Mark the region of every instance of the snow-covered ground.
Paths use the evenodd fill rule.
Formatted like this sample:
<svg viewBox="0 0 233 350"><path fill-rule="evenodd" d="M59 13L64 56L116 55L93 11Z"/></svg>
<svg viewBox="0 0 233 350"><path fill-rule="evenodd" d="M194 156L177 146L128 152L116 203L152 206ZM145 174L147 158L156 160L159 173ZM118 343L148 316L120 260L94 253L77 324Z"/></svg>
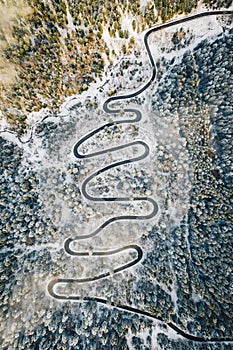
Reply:
<svg viewBox="0 0 233 350"><path fill-rule="evenodd" d="M128 196L142 196L141 191L146 187L146 195L154 199L159 204L159 212L155 217L145 222L127 222L119 223L105 229L103 234L96 236L89 240L74 243L76 249L90 251L90 257L77 260L62 253L63 243L66 238L87 234L95 229L106 220L117 215L132 215L136 213L144 214L151 210L142 204L120 205L116 203L90 203L80 195L80 187L85 178L98 169L120 160L130 158L130 153L139 154L141 149L129 149L86 160L78 160L74 157L73 148L76 142L90 131L110 121L124 119L127 115L109 115L101 109L111 89L116 89L118 95L124 95L137 90L149 80L152 74L149 60L144 46L142 33L136 37L136 49L139 53L138 58L133 54L115 61L111 69L105 71L105 80L93 83L86 92L70 97L62 106L58 115L45 118L49 111L34 112L28 117L29 130L22 140L23 144L11 133L4 131L1 135L9 141L16 142L24 151L23 167L33 168L39 180L39 199L43 204L44 212L58 230L53 237L48 237L48 248L55 247L51 254L58 267L56 278L77 278L91 277L111 269L116 265L125 263L132 256L121 254L96 261L91 254L96 249L111 249L128 244L141 244L142 235L146 236L154 225L160 225L162 235L180 225L181 220L187 215L192 178L189 159L185 141L180 135L178 118L175 114L171 123L152 107L152 96L163 81L157 81L138 97L129 101L118 102L122 110L130 105L141 111L143 117L139 123L119 127L116 132L109 133L105 130L86 142L83 150L87 154L135 140L142 140L149 145L150 153L148 157L140 162L126 165L120 169L113 169L94 179L90 184L89 190L92 195L98 196L100 192L106 190L107 196L117 196L121 191ZM199 42L205 39L212 40L222 32L222 26L215 16L199 19L152 34L149 42L155 63L162 57L166 60L171 60L174 56L176 65L186 50L192 51ZM98 281L92 284L91 289L89 284L83 284L77 289L80 296L117 298L122 304L129 302L127 292L121 289L122 280L120 274L107 281ZM22 304L22 312L26 312L30 298L44 307L56 308L56 301L52 303L44 285L54 277L49 272L42 281L34 282L33 287L43 294L43 304L39 298L35 300L33 288L28 292L27 297ZM165 211L170 220L160 220L164 209L168 190L169 174L172 170L179 178L177 185L177 198L169 201L169 208ZM191 39L188 45L177 51L171 43L172 35L181 28ZM157 349L157 335L162 332L172 339L180 338L172 329L164 330L159 322L153 320L152 346ZM133 266L126 271L124 278L133 289L136 282L146 270L140 266ZM162 283L157 283L170 297L176 310L177 288L174 277L171 291ZM43 119L45 124L54 123L58 127L45 135L38 133L37 129ZM113 45L105 31L103 37L113 49L120 49L116 38ZM164 169L157 156L166 157L169 169ZM127 338L128 349L134 349L132 342L132 335L129 331ZM146 343L148 329L136 335ZM76 295L77 290L66 287L65 292ZM131 19L125 19L124 26L127 30L127 23L131 23ZM148 243L143 249L147 252L152 247ZM141 1L142 8L148 1ZM8 126L3 122L3 131ZM92 108L94 102L97 107Z"/></svg>

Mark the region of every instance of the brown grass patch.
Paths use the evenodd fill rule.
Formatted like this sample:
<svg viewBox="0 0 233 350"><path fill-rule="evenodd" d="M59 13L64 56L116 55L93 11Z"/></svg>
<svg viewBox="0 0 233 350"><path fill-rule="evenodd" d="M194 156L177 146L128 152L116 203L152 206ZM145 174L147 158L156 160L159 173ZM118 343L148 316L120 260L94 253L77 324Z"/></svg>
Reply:
<svg viewBox="0 0 233 350"><path fill-rule="evenodd" d="M6 86L14 83L16 78L17 74L16 66L12 63L10 63L4 56L2 51L11 45L17 44L13 34L13 27L18 25L20 20L23 19L32 13L32 9L28 6L24 0L18 0L16 1L12 0L8 0L4 2L5 3L0 2L0 84Z"/></svg>

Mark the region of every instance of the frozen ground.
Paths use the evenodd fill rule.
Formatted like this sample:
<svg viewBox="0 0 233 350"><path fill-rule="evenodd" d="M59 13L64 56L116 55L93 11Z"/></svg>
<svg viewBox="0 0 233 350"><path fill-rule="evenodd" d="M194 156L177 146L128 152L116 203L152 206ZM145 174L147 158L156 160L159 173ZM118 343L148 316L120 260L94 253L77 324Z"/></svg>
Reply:
<svg viewBox="0 0 233 350"><path fill-rule="evenodd" d="M32 211L32 218L27 218L26 225L20 226L20 222L7 228L14 229L13 245L7 243L2 251L3 257L9 253L16 257L18 264L14 274L14 282L8 284L10 291L4 311L6 316L2 322L3 349L24 349L20 344L32 335L38 343L34 330L44 324L48 332L55 334L56 320L54 316L59 308L69 310L62 317L64 323L72 316L81 322L84 335L82 340L72 318L77 339L70 337L59 327L64 349L73 349L78 344L91 349L87 341L90 329L94 338L100 329L104 334L101 349L110 344L106 334L113 324L114 312L118 321L122 323L122 333L126 342L120 347L114 326L112 332L115 336L111 342L113 348L140 349L163 349L163 343L168 342L171 349L182 348L199 349L199 344L181 342L182 337L159 321L118 310L117 305L128 305L162 318L165 323L178 320L179 327L193 334L193 328L189 331L188 324L194 324L195 335L201 336L202 327L195 318L195 309L182 315L181 306L183 296L178 276L179 271L183 271L184 291L188 284L189 273L184 266L191 255L188 228L188 218L194 178L194 169L187 143L187 139L181 131L180 117L177 111L171 112L171 102L164 96L163 106L157 98L165 87L173 86L169 79L172 69L182 63L184 52L191 51L202 41L214 42L225 31L229 31L231 24L213 16L196 20L155 33L150 35L149 44L154 60L158 65L159 78L146 90L135 98L114 103L115 108L121 109L120 113L110 114L103 111L102 106L110 91L115 90L119 95L129 93L141 87L151 76L151 69L142 39L137 45L137 58L133 54L114 63L112 70L106 73L106 81L97 83L81 96L74 96L62 106L60 115L47 118L33 127L32 135L25 136L23 145L13 134L2 132L3 139L16 144L22 153L16 178L6 168L3 175L11 186L17 186L21 177L30 177L21 197L16 194L16 202ZM81 195L81 186L84 180L97 170L116 162L143 154L143 147L135 146L91 158L77 159L72 151L77 141L93 130L107 123L135 117L134 113L124 112L128 108L135 108L141 112L142 118L138 123L122 124L104 129L83 144L80 151L86 155L140 139L149 146L150 153L145 159L113 168L92 179L88 186L88 194L95 197L150 197L158 204L158 213L148 220L123 220L109 225L99 234L87 239L74 239L89 234L111 217L126 215L148 215L152 207L143 201L124 203L115 202L107 203L89 201ZM58 287L58 291L61 295L107 299L107 305L94 305L90 313L89 303L60 302L53 299L47 292L48 283L55 278L76 279L93 278L106 272L110 272L110 277L89 283L67 284ZM114 269L136 258L134 250L129 250L97 258L93 252L117 249L128 245L139 245L143 251L142 261L120 273L114 273ZM64 241L70 237L74 240L72 247L76 252L88 252L88 256L71 256L64 251ZM38 210L28 202L27 192L31 186L37 195ZM182 28L179 50L172 42L173 35ZM204 294L193 293L193 300L198 303L205 299ZM25 340L17 340L19 332L25 335ZM8 205L14 211L15 203ZM174 262L177 258L179 270ZM225 342L225 349L231 349ZM193 133L191 121L189 128Z"/></svg>

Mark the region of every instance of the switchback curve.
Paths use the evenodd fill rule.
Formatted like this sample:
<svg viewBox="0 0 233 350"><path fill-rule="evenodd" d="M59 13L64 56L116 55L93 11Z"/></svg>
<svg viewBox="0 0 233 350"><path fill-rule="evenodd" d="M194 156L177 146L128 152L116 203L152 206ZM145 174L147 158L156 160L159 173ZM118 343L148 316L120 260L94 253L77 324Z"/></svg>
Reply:
<svg viewBox="0 0 233 350"><path fill-rule="evenodd" d="M223 10L215 11L205 12L194 15L188 16L182 19L168 22L149 29L145 34L144 41L152 69L152 76L146 84L138 90L130 94L119 96L115 96L111 97L104 102L103 109L106 113L113 114L121 112L121 109L112 109L108 106L111 102L132 98L137 96L147 89L155 79L156 75L156 66L151 53L148 42L149 35L154 32L176 25L184 23L202 17L217 15L232 15L233 11ZM181 329L171 322L164 322L161 317L155 316L149 312L141 310L137 308L122 304L116 304L112 302L110 305L119 309L149 317L163 322L169 327L185 338L192 341L199 342L233 342L233 337L227 337L217 338L215 337L201 337L190 334ZM61 300L86 301L95 301L109 306L107 299L96 297L86 297L82 298L77 295L63 295L56 292L55 289L59 284L76 283L82 283L94 281L104 278L109 277L111 273L106 273L93 278L75 279L67 279L63 278L53 279L48 286L48 292L53 298ZM118 124L137 122L141 120L141 112L135 109L129 108L124 109L125 114L130 112L136 115L134 119L127 119L105 124L89 133L77 142L74 148L74 155L78 158L89 158L101 155L107 152L111 152L131 146L133 143L131 143L103 150L86 155L82 154L78 151L79 146L85 141L105 128ZM143 220L151 218L157 214L158 210L157 203L152 199L145 197L134 198L134 200L149 201L153 207L152 212L146 216L124 216L112 218L108 220L95 231L89 235L83 236L79 236L74 239L70 238L67 239L64 246L66 251L69 255L82 256L87 256L87 252L76 252L70 248L70 244L75 240L86 239L98 234L102 229L113 222L118 220L139 219ZM108 170L117 166L138 161L145 158L149 152L149 148L147 144L142 141L134 141L135 144L139 144L144 147L145 151L141 156L114 163L95 172L84 181L81 188L85 198L92 201L117 201L121 202L128 201L130 197L116 198L93 197L88 194L86 187L89 181L100 174ZM127 264L119 267L113 270L114 273L120 272L140 261L142 257L142 251L140 247L133 245L111 251L99 252L94 252L95 256L111 255L129 248L137 250L138 258Z"/></svg>

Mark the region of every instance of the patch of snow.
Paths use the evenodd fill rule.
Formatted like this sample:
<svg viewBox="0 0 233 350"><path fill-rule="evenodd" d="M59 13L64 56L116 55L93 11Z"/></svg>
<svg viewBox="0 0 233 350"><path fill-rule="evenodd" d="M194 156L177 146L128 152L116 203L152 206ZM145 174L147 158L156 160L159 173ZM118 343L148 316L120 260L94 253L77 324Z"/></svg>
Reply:
<svg viewBox="0 0 233 350"><path fill-rule="evenodd" d="M127 335L126 334L127 345L129 349L130 350L135 350L135 348L132 341L133 337L135 336L139 338L143 341L143 347L147 347L151 349L161 350L164 348L161 348L158 344L157 338L158 334L162 333L168 336L169 339L176 340L181 339L183 338L179 335L171 328L159 321L153 320L152 333L151 335L149 329L150 328L146 328L140 332L135 333L137 334L132 333L131 329L129 329Z"/></svg>
<svg viewBox="0 0 233 350"><path fill-rule="evenodd" d="M134 17L128 14L126 14L126 15L122 17L122 21L121 26L123 30L128 30L129 34L129 36L135 36L135 33L132 27L132 22L134 18Z"/></svg>
<svg viewBox="0 0 233 350"><path fill-rule="evenodd" d="M140 0L140 8L143 15L144 15L145 11L145 10L147 6L151 1L149 0Z"/></svg>
<svg viewBox="0 0 233 350"><path fill-rule="evenodd" d="M12 132L7 130L4 130L0 132L0 136L6 140L15 144L20 147L22 147L22 144L19 139L17 135L16 134Z"/></svg>
<svg viewBox="0 0 233 350"><path fill-rule="evenodd" d="M68 27L70 30L75 32L76 30L76 28L73 22L73 19L70 13L69 8L67 1L66 2L66 9L67 13Z"/></svg>
<svg viewBox="0 0 233 350"><path fill-rule="evenodd" d="M0 112L0 132L4 131L8 129L10 129L10 125L4 117L1 111Z"/></svg>

